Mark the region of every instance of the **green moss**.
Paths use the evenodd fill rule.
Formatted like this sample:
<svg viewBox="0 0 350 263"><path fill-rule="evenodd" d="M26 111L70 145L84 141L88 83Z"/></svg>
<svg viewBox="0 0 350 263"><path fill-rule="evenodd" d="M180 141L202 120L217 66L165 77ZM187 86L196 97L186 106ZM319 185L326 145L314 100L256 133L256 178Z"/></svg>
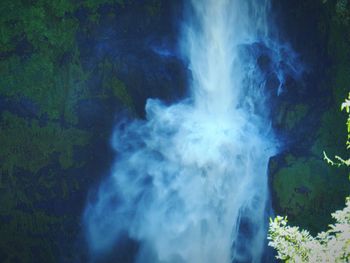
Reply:
<svg viewBox="0 0 350 263"><path fill-rule="evenodd" d="M7 259L2 262L57 262L56 245L52 240L53 236L58 233L53 232L49 234L57 224L60 224L61 219L51 216L49 216L43 212L27 213L19 211L13 211L10 216L11 218L8 222L0 224L0 254Z"/></svg>
<svg viewBox="0 0 350 263"><path fill-rule="evenodd" d="M76 1L68 0L61 0L49 1L41 0L41 1L51 12L49 13L53 14L57 17L63 17L68 14L70 14L75 11L77 7L75 3L76 3Z"/></svg>
<svg viewBox="0 0 350 263"><path fill-rule="evenodd" d="M327 111L322 115L321 119L321 123L320 127L316 133L316 139L311 149L312 154L322 159L322 152L325 151L331 156L338 154L339 155L345 154L345 146L344 144L346 140L347 135L344 122L344 113L340 112L338 108L332 108Z"/></svg>
<svg viewBox="0 0 350 263"><path fill-rule="evenodd" d="M74 111L74 104L78 94L84 92L84 81L88 78L81 68L75 36L78 28L78 21L71 15L79 6L75 2L66 0L54 1L46 1L42 0L27 6L24 1L4 1L2 8L4 16L0 17L1 23L0 40L4 45L4 51L16 51L14 47L21 41L26 41L31 48L31 52L24 57L10 56L0 61L0 67L2 74L0 82L0 94L12 97L23 96L32 100L40 106L41 114L47 114L50 119L58 119L64 116L68 122L77 123Z"/></svg>
<svg viewBox="0 0 350 263"><path fill-rule="evenodd" d="M53 50L57 53L63 53L74 47L75 43L75 34L78 27L78 21L73 17L73 13L79 8L88 8L94 15L102 4L110 4L117 3L124 6L125 0L91 0L83 1L61 0L56 1L42 0L32 3L27 1L15 0L17 1L7 0L3 0L0 9L1 16L0 17L0 44L1 52L7 52L15 50L16 43L20 40L27 39L37 52L44 50Z"/></svg>
<svg viewBox="0 0 350 263"><path fill-rule="evenodd" d="M47 49L52 50L58 53L64 53L75 45L75 32L78 25L77 20L70 16L65 16L65 14L73 12L75 8L72 2L64 1L58 1L58 4L48 1L41 1L25 8L21 7L19 12L8 18L10 20L15 21L16 25L18 25L17 31L21 32L37 52Z"/></svg>
<svg viewBox="0 0 350 263"><path fill-rule="evenodd" d="M285 156L285 161L287 165L288 166L289 166L295 163L296 159L296 158L295 156L291 154L287 154L286 158Z"/></svg>
<svg viewBox="0 0 350 263"><path fill-rule="evenodd" d="M42 195L37 192L35 196L34 195L32 199L35 201L38 201L47 198L47 199L54 198L58 197L56 190L57 181L61 179L62 175L59 171L53 170L51 167L44 176L39 176L37 179L37 186L41 189L45 189L46 191L45 196ZM25 182L29 185L33 185L29 182ZM37 187L33 187L36 188L38 188Z"/></svg>
<svg viewBox="0 0 350 263"><path fill-rule="evenodd" d="M74 147L85 144L89 138L88 133L72 128L62 128L59 124L51 123L41 126L37 121L20 118L5 111L1 116L1 123L0 142L2 149L0 153L2 182L0 186L0 221L0 255L3 262L57 262L58 256L56 238L60 232L66 232L67 219L63 215L59 217L49 214L50 208L37 209L35 205L53 199L67 199L77 183L74 177L68 179L74 183L68 184L65 169L72 166L77 167L77 163L72 160ZM61 167L46 169L45 173L38 173L38 170L55 162L58 156ZM19 168L23 170L22 175L17 173ZM67 238L75 233L66 233Z"/></svg>
<svg viewBox="0 0 350 263"><path fill-rule="evenodd" d="M98 97L102 98L106 98L112 96L120 100L131 112L135 112L134 104L132 99L125 84L120 80L116 77L117 73L117 65L112 63L108 58L106 58L98 64L98 72L101 76L102 80L102 90L99 91Z"/></svg>
<svg viewBox="0 0 350 263"><path fill-rule="evenodd" d="M115 1L111 0L86 0L85 2L84 0L83 6L89 8L92 12L96 12L99 7L104 4L111 4L115 2L117 2L123 4L124 4L124 1L122 0Z"/></svg>
<svg viewBox="0 0 350 263"><path fill-rule="evenodd" d="M349 4L347 0L337 0L335 8L336 16L335 18L337 19L338 23L345 25L348 25L350 20L350 15Z"/></svg>
<svg viewBox="0 0 350 263"><path fill-rule="evenodd" d="M52 1L44 0L38 1L33 4L28 4L24 1L16 1L4 0L1 9L3 15L0 19L1 24L0 37L2 52L16 51L15 47L21 41L27 41L31 48L31 53L23 57L14 55L0 61L0 68L2 75L0 82L0 94L12 97L25 97L34 101L40 107L40 114L47 115L50 119L57 120L64 117L66 121L73 124L77 122L74 106L78 100L88 96L85 82L89 75L83 71L79 59L79 53L75 37L79 24L73 13L79 8L84 7L90 10L92 19L97 23L99 19L98 9L101 5L117 3L124 6L125 1L119 0L91 0L80 2L66 0ZM113 89L117 90L117 95L122 97L127 105L131 105L126 94L119 85L112 84Z"/></svg>
<svg viewBox="0 0 350 263"><path fill-rule="evenodd" d="M73 14L80 8L85 9L94 22L99 23L99 7L105 4L125 6L126 0L93 0L83 1L61 0L54 1L44 0L33 1L19 0L2 0L0 7L0 51L2 55L0 62L0 97L9 98L15 109L19 108L17 101L28 101L29 106L33 103L33 111L37 116L28 118L5 111L0 113L0 166L0 262L58 262L58 253L57 236L62 235L69 240L74 240L75 231L67 231L67 225L74 225L79 220L74 216L68 217L66 212L59 216L52 214L57 212L49 203L51 199L69 203L73 192L80 189L84 176L74 173L75 169L85 164L83 159L79 164L74 158L76 152L90 141L91 134L75 127L78 121L75 109L80 100L88 98L103 98L114 97L122 101L127 107L132 108L132 102L125 85L115 77L116 70L114 65L105 65L99 74L104 78L100 87L94 91L85 84L91 75L82 68L76 36L77 31L83 29Z"/></svg>
<svg viewBox="0 0 350 263"><path fill-rule="evenodd" d="M89 0L82 2L82 7L86 8L89 12L88 18L89 16L89 21L93 23L91 24L98 24L100 20L100 16L101 17L98 11L99 7L103 5L110 5L117 4L122 7L124 7L127 1L123 0ZM109 14L108 12L108 17L115 17L115 13L114 12L110 12Z"/></svg>
<svg viewBox="0 0 350 263"><path fill-rule="evenodd" d="M288 215L291 223L316 232L325 227L331 222L330 213L340 208L343 204L343 200L347 193L349 188L349 183L344 175L344 170L340 170L329 166L322 160L314 158L296 158L292 161L289 157L289 166L281 168L277 173L273 175L274 180L273 185L274 189L277 189L276 194L279 206L279 213Z"/></svg>
<svg viewBox="0 0 350 263"><path fill-rule="evenodd" d="M65 200L68 196L69 191L66 180L62 180L61 189L62 187L62 196Z"/></svg>
<svg viewBox="0 0 350 263"><path fill-rule="evenodd" d="M73 128L63 129L57 124L50 123L45 126L41 127L36 120L27 121L5 111L2 115L0 139L0 145L2 145L2 149L0 152L0 158L2 161L1 173L7 173L11 176L15 166L31 172L36 173L39 169L48 165L52 160L55 153L59 154L59 161L63 168L67 168L72 167L74 162L72 159L74 146L79 145L84 145L88 140L89 136L86 132Z"/></svg>
<svg viewBox="0 0 350 263"><path fill-rule="evenodd" d="M32 6L22 11L22 15L18 23L22 24L24 33L25 33L27 38L34 47L38 48L42 42L46 41L49 36L49 25L46 23L47 17L44 7L40 6Z"/></svg>
<svg viewBox="0 0 350 263"><path fill-rule="evenodd" d="M83 4L84 6L85 7L93 11L94 13L98 7L99 7L101 3L106 2L102 0L97 1L95 0L87 0L83 2L85 3Z"/></svg>
<svg viewBox="0 0 350 263"><path fill-rule="evenodd" d="M335 80L334 78L333 97L335 98L335 102L339 105L341 104L342 100L342 98L346 97L350 89L350 63L348 60L348 63L337 66L334 70L334 72ZM349 51L348 57L350 58L350 53Z"/></svg>
<svg viewBox="0 0 350 263"><path fill-rule="evenodd" d="M13 55L9 60L0 61L0 68L3 73L3 78L0 79L0 92L1 94L16 98L23 96L34 101L39 106L41 114L47 114L50 119L59 119L62 115L69 123L76 123L74 108L75 103L80 99L84 98L87 93L85 82L88 76L84 73L78 60L72 57L72 62L64 66L60 66L48 56L41 54L34 54L26 60Z"/></svg>
<svg viewBox="0 0 350 263"><path fill-rule="evenodd" d="M350 55L350 47L349 43L350 39L350 28L347 21L344 20L344 17L339 17L339 7L337 6L330 22L330 31L329 36L328 51L329 55L333 58L333 66L331 69L331 74L333 77L333 94L336 104L340 105L344 97L346 97L350 86L350 63L349 59ZM350 10L350 5L343 7L342 15L347 14L347 19L349 18Z"/></svg>
<svg viewBox="0 0 350 263"><path fill-rule="evenodd" d="M287 128L289 130L295 127L296 124L299 123L306 114L308 110L308 108L306 105L300 104L296 104L287 111L285 118L285 124Z"/></svg>
<svg viewBox="0 0 350 263"><path fill-rule="evenodd" d="M134 111L135 111L134 105L131 97L128 92L126 87L124 83L118 79L114 77L111 79L110 86L110 87L112 90L113 95L119 99L129 110Z"/></svg>
<svg viewBox="0 0 350 263"><path fill-rule="evenodd" d="M94 24L98 24L100 20L100 16L101 18L100 14L96 13L93 13L89 15L89 20Z"/></svg>
<svg viewBox="0 0 350 263"><path fill-rule="evenodd" d="M287 130L291 130L296 127L297 127L297 123L298 125L306 115L309 109L310 108L306 105L302 104L291 105L287 105L288 104L284 103L280 105L279 109L279 113L276 119L276 123L280 126Z"/></svg>
<svg viewBox="0 0 350 263"><path fill-rule="evenodd" d="M161 7L161 0L153 0L149 2L146 6L146 10L149 16L154 17L152 16L156 16L160 13Z"/></svg>
<svg viewBox="0 0 350 263"><path fill-rule="evenodd" d="M57 245L54 241L60 230L63 230L65 218L51 215L44 211L35 207L35 203L51 198L47 194L40 196L39 192L43 190L40 181L35 181L35 175L31 175L29 179L25 177L21 178L17 177L7 182L6 187L2 188L0 198L1 205L0 210L0 217L1 221L0 228L0 254L3 262L31 262L57 262ZM48 175L51 181L53 178Z"/></svg>

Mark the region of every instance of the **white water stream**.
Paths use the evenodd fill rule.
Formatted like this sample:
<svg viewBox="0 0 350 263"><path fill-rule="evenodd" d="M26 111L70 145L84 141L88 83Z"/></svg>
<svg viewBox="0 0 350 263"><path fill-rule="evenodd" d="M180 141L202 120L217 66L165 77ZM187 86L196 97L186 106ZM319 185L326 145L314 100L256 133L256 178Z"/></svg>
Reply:
<svg viewBox="0 0 350 263"><path fill-rule="evenodd" d="M192 0L187 11L188 19L182 24L181 48L188 62L192 77L189 98L168 107L158 100L148 99L146 107L147 119L134 121L117 127L112 141L118 153L112 173L106 182L101 185L96 202L88 204L85 214L88 241L93 252L109 248L122 234L140 242L140 247L137 262L146 263L205 263L260 262L266 241L266 208L268 200L267 167L269 157L274 154L275 148L265 111L264 80L255 60L250 58L249 48L256 43L270 44L268 18L269 0Z"/></svg>

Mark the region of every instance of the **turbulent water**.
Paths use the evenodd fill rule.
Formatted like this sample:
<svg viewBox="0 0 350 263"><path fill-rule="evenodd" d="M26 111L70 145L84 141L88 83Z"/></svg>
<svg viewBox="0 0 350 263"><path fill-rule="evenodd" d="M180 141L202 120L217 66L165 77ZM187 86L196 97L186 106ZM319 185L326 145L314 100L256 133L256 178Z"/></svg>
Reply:
<svg viewBox="0 0 350 263"><path fill-rule="evenodd" d="M180 46L186 62L192 75L189 96L184 100L169 106L158 100L148 99L146 106L147 119L118 124L114 132L113 145L117 152L117 158L109 178L102 183L95 201L88 204L84 216L87 238L93 254L110 249L124 235L140 243L136 262L194 263L261 262L266 240L266 210L268 201L267 166L269 158L276 151L268 119L266 75L264 71L273 72L278 80L278 93L283 85L280 61L282 47L271 38L268 21L269 0L192 0L186 10L187 19L183 22ZM265 52L269 66L259 65L257 58Z"/></svg>

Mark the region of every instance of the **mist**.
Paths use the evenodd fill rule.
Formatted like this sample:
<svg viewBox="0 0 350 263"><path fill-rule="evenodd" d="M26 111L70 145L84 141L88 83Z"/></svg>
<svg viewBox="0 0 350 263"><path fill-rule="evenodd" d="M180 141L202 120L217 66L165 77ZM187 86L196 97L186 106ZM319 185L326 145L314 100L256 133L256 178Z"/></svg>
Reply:
<svg viewBox="0 0 350 263"><path fill-rule="evenodd" d="M279 79L273 92L280 94L283 90L283 85L285 70L298 72L294 67L281 67L282 51L289 47L279 43L269 17L270 5L268 0L223 0L219 1L211 0L196 1L188 1L179 41L179 48L191 74L188 97L179 102L167 106L158 99L148 99L145 107L146 120L121 121L115 128L112 141L116 156L110 175L102 182L95 200L88 202L84 215L84 222L88 244L92 254L98 254L111 248L125 235L141 244L135 262L165 263L260 262L265 251L269 198L267 173L268 159L276 153L278 144L271 128L268 103L272 88L267 86L267 73L274 72ZM256 60L263 52L269 59L269 66L261 67ZM292 65L294 61L284 60Z"/></svg>

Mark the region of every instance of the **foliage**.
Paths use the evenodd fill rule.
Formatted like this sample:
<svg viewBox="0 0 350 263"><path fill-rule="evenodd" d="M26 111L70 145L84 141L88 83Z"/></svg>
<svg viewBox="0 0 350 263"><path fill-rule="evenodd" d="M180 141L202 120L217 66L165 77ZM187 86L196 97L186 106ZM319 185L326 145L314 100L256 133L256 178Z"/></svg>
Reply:
<svg viewBox="0 0 350 263"><path fill-rule="evenodd" d="M276 249L278 253L277 258L289 262L349 262L350 258L350 196L346 200L346 205L343 210L339 210L332 214L332 217L336 220L335 224L330 225L329 231L319 233L316 237L311 236L309 232L305 230L300 230L299 227L293 227L288 225L287 218L278 216L274 219L270 221L269 235L268 238L270 240L269 245Z"/></svg>
<svg viewBox="0 0 350 263"><path fill-rule="evenodd" d="M346 123L347 127L347 131L348 135L347 134L346 148L349 149L350 149L350 92L348 96L348 97L341 105L341 110L345 110L348 114L347 122ZM350 158L346 160L345 160L341 157L337 155L335 157L335 161L329 158L325 152L323 152L324 158L327 162L328 164L337 166L339 167L343 165L350 166Z"/></svg>
<svg viewBox="0 0 350 263"><path fill-rule="evenodd" d="M78 35L97 25L92 25L91 17L99 17L103 6L117 6L124 7L126 0L90 0L86 1L64 0L51 1L47 0L28 1L24 0L2 0L0 7L0 131L0 262L76 262L72 259L63 260L74 250L65 251L63 255L59 255L63 246L72 246L77 237L80 208L72 208L79 205L77 190L83 187L88 179L84 171L87 165L91 165L92 145L94 141L93 131L80 123L79 106L87 99L99 99L101 103L108 97L113 99L126 100L125 104L131 105L131 99L127 92L127 87L120 81L112 81L112 72L96 85L96 77L92 75L91 69L87 68L81 50L81 43ZM102 91L105 97L98 97ZM95 86L89 85L94 81Z"/></svg>
<svg viewBox="0 0 350 263"><path fill-rule="evenodd" d="M344 110L345 109L348 114L349 114L347 120L346 125L347 123L347 129L348 135L346 145L347 145L347 149L350 149L350 94L349 92L348 99L345 100L345 102L343 102L341 106L341 110Z"/></svg>
<svg viewBox="0 0 350 263"><path fill-rule="evenodd" d="M350 197L347 197L346 201L346 205L344 209L336 211L332 216L336 222L330 225L327 231L319 233L315 238L307 230L301 230L297 227L288 225L287 217L278 216L274 219L270 219L270 224L268 238L270 240L269 245L277 250L277 258L289 262L350 262ZM350 111L350 92L349 94L349 98L342 104L341 109L345 109L348 114L347 126L348 130L347 148L349 149L349 141L350 131L349 127ZM325 155L325 158L329 164L343 165L350 166L350 159L345 160L338 156L336 156L337 162L334 162Z"/></svg>

